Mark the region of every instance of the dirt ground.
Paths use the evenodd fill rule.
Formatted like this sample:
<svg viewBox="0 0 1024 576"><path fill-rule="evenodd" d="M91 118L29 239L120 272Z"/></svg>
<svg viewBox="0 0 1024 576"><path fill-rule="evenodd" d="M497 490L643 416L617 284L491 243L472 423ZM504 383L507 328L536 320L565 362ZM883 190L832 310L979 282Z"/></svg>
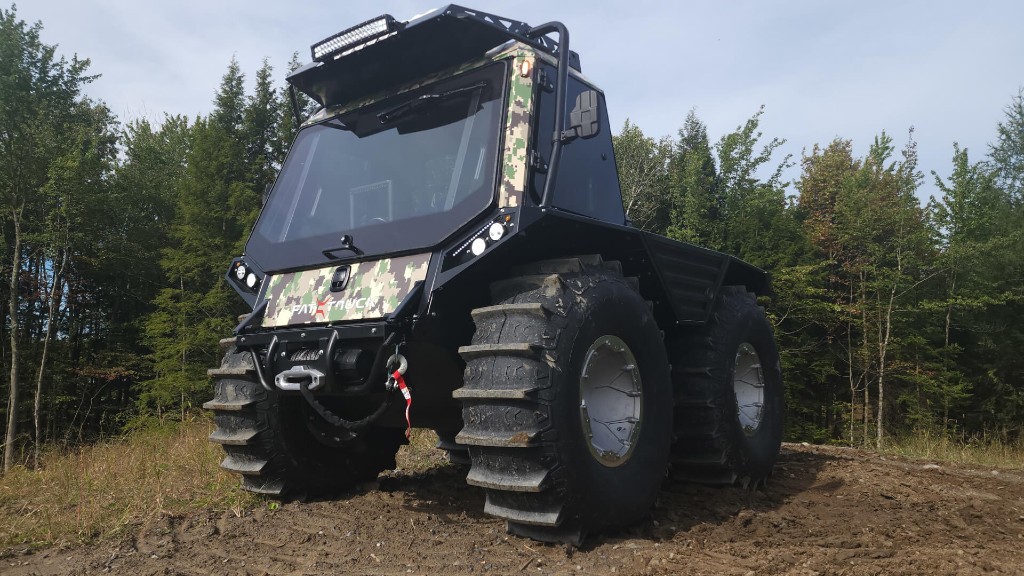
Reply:
<svg viewBox="0 0 1024 576"><path fill-rule="evenodd" d="M465 468L442 466L425 473L389 472L376 483L332 501L288 502L241 515L207 513L184 517L161 517L120 542L106 542L87 548L26 553L9 549L0 560L0 575L89 574L235 574L244 575L367 574L613 574L978 574L985 573L1024 574L1024 472L911 461L851 449L785 444L773 478L763 491L666 483L650 519L624 532L593 536L579 549L543 544L507 535L501 521L482 515L484 492L463 483Z"/></svg>

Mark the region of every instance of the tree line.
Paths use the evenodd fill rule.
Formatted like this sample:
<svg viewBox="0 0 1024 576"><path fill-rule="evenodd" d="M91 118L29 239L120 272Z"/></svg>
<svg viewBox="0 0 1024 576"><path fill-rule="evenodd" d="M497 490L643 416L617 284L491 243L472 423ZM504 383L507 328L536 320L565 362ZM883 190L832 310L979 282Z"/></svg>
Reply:
<svg viewBox="0 0 1024 576"><path fill-rule="evenodd" d="M143 418L182 415L197 408L209 393L205 370L218 362L218 340L231 332L233 321L244 309L222 280L227 263L239 253L258 212L265 187L272 181L296 129L290 107L267 61L255 72L252 92L245 93L245 75L233 59L214 95L213 112L194 118L167 114L158 125L142 118L121 123L104 104L88 97L84 90L93 79L87 59L57 57L55 47L40 41L41 23L25 24L13 8L0 11L0 216L3 282L0 288L0 336L5 342L0 362L7 376L0 387L8 401L0 405L4 424L4 467L37 459L39 447L47 443L73 444L130 428Z"/></svg>
<svg viewBox="0 0 1024 576"><path fill-rule="evenodd" d="M954 171L933 177L942 195L922 207L915 195L923 181L911 132L899 151L890 135L879 134L865 157L855 158L851 141L841 139L813 148L800 159L802 171L793 195L782 176L793 160L773 158L782 140L765 138L758 128L763 109L712 145L703 122L691 111L676 137L651 138L628 121L614 138L625 207L635 226L741 256L772 273L774 292L764 302L777 329L788 387L788 434L791 439L875 443L887 435L924 427L969 434L991 432L1017 438L1024 419L1022 289L1024 153L1024 107L1020 93L1011 102L984 159L972 162L966 149L953 146ZM22 22L14 9L0 10L0 273L2 366L4 468L38 460L40 445L77 443L130 428L149 418L182 418L210 396L205 370L218 362L219 344L244 308L222 280L228 261L239 252L296 131L290 103L267 61L254 73L252 91L245 90L245 74L233 59L214 94L212 113L194 118L166 114L159 124L139 119L122 122L84 91L93 79L88 59L63 58L40 39L41 25Z"/></svg>
<svg viewBox="0 0 1024 576"><path fill-rule="evenodd" d="M1021 437L1024 418L1024 287L1024 90L1013 97L984 157L972 161L967 149L953 143L951 174L929 173L940 195L922 204L917 197L926 176L920 170L912 127L900 147L885 131L875 137L863 158L855 156L851 140L839 138L804 152L793 191L780 175L791 165L791 158L774 159L782 140L766 138L758 129L763 109L712 145L701 120L691 110L676 137L651 138L627 120L614 142L626 212L638 227L733 254L771 273L773 293L763 300L778 337L787 387L788 438L879 446L888 435L925 431L1015 441Z"/></svg>

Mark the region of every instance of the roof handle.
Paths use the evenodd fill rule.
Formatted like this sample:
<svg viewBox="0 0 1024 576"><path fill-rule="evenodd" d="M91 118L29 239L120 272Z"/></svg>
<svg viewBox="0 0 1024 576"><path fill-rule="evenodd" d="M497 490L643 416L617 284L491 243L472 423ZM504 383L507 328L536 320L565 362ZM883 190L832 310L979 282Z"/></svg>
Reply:
<svg viewBox="0 0 1024 576"><path fill-rule="evenodd" d="M554 21L534 27L527 33L527 37L534 39L553 32L558 34L558 43L556 83L556 105L554 123L553 146L541 201L541 208L547 208L550 204L553 187L560 161L561 151L565 141L563 134L565 129L565 116L567 81L569 62L569 36L566 26L560 22Z"/></svg>

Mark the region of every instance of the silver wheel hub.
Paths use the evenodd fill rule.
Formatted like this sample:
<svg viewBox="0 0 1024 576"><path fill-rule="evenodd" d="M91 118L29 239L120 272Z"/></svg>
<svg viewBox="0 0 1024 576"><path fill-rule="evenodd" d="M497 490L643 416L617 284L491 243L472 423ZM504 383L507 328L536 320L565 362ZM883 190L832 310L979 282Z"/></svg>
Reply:
<svg viewBox="0 0 1024 576"><path fill-rule="evenodd" d="M616 336L607 335L598 338L586 352L580 376L580 413L584 437L588 440L591 453L598 462L609 467L619 466L628 460L634 448L640 430L642 413L642 391L640 374L635 357L625 342Z"/></svg>
<svg viewBox="0 0 1024 576"><path fill-rule="evenodd" d="M751 344L744 342L738 347L735 360L735 367L733 379L733 384L737 405L739 422L745 434L751 436L757 432L763 419L764 411L764 379L759 356Z"/></svg>

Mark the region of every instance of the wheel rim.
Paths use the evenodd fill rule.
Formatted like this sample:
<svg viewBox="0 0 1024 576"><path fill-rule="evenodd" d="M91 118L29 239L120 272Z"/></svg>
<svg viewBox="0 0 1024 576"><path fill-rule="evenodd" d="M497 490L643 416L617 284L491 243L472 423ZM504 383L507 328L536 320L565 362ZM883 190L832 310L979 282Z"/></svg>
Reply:
<svg viewBox="0 0 1024 576"><path fill-rule="evenodd" d="M642 408L642 391L640 375L635 357L625 342L616 336L606 335L597 339L586 352L580 376L580 408L582 428L591 453L598 462L609 467L619 466L628 460L634 448L641 424Z"/></svg>
<svg viewBox="0 0 1024 576"><path fill-rule="evenodd" d="M759 357L755 349L751 344L745 342L739 345L736 355L733 384L737 405L739 422L745 434L751 436L757 432L763 420L764 412L764 379Z"/></svg>

